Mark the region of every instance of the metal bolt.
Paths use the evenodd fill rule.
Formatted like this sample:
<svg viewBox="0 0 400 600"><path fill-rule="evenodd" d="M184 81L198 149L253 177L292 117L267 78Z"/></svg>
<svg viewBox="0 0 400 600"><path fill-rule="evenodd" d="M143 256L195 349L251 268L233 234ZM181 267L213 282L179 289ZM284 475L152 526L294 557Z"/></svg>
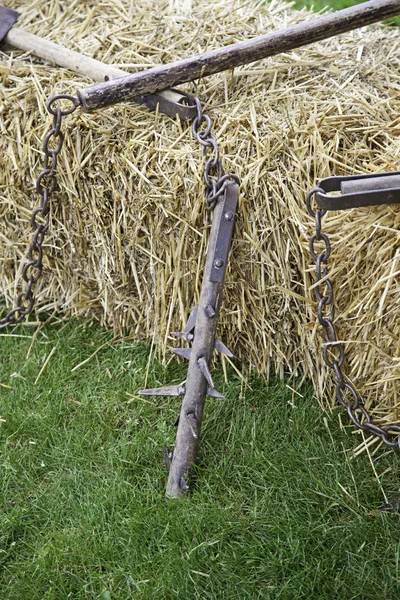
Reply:
<svg viewBox="0 0 400 600"><path fill-rule="evenodd" d="M231 211L227 211L224 215L225 220L228 221L232 221L234 217L234 213Z"/></svg>
<svg viewBox="0 0 400 600"><path fill-rule="evenodd" d="M224 261L221 259L216 259L214 262L214 266L219 269L223 267L224 265Z"/></svg>
<svg viewBox="0 0 400 600"><path fill-rule="evenodd" d="M387 202L392 202L394 199L393 195L391 194L390 193L387 197Z"/></svg>
<svg viewBox="0 0 400 600"><path fill-rule="evenodd" d="M216 312L213 306L211 305L207 305L205 311L206 313L209 318L213 318L216 314Z"/></svg>

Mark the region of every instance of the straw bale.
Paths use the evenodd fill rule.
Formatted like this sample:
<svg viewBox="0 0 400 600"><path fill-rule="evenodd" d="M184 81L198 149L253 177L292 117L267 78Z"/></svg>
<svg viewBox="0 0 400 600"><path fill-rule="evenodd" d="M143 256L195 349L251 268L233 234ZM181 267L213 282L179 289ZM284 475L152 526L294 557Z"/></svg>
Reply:
<svg viewBox="0 0 400 600"><path fill-rule="evenodd" d="M304 198L319 178L334 174L373 173L398 169L400 152L400 43L397 28L375 25L182 87L201 96L213 120L227 171L236 172L242 181L239 216L227 280L219 334L243 363L268 377L270 370L302 374L312 379L318 396L327 407L332 400L332 380L321 360L322 341L312 291L313 269L307 249L313 225L305 209ZM129 103L88 115L79 111L65 120L66 142L59 161L58 190L51 207L51 229L45 244L45 274L37 292L43 312L58 308L66 314L92 319L138 340L152 338L164 353L173 344L167 333L184 325L187 315L198 299L210 220L204 210L201 154L187 125ZM308 11L295 12L289 4L251 0L193 1L190 15L173 14L169 0L66 2L57 0L9 1L8 5L23 12L18 26L131 72L282 28L313 17ZM336 295L338 332L346 344L346 370L381 423L398 418L400 367L399 337L400 208L395 205L327 214L323 226L333 243L330 270ZM5 301L10 307L20 286L21 262L26 258L30 212L37 203L33 182L41 168L43 136L50 125L44 102L53 93L73 93L91 81L6 47L0 55L1 92L0 275Z"/></svg>

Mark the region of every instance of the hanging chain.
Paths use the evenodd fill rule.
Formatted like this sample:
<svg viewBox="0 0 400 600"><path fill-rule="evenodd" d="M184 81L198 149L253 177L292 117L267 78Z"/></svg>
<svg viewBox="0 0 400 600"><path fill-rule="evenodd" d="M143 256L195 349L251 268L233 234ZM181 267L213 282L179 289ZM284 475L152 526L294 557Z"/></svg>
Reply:
<svg viewBox="0 0 400 600"><path fill-rule="evenodd" d="M318 304L317 309L318 321L322 327L325 340L323 348L323 359L326 365L334 371L336 380L336 400L346 409L352 423L357 427L365 432L379 437L387 445L400 447L400 426L394 424L382 427L372 423L371 416L361 402L355 387L343 375L342 368L345 358L343 344L338 340L334 321L335 317L333 285L328 276L327 264L331 253L331 246L328 236L322 232L322 219L328 210L318 208L314 211L311 205L312 198L316 192L325 193L321 188L315 188L308 193L306 199L307 211L315 220L315 232L311 237L309 243L309 251L316 264L316 274L314 292ZM320 244L320 251L315 248L316 242ZM347 394L348 400L344 399Z"/></svg>
<svg viewBox="0 0 400 600"><path fill-rule="evenodd" d="M48 100L46 107L48 111L53 117L53 122L51 128L44 139L43 148L45 155L43 169L37 178L35 188L40 197L40 205L33 210L31 218L31 225L34 231L33 238L28 250L28 262L23 266L22 277L26 285L24 290L18 294L15 307L8 312L0 321L0 330L20 322L32 312L35 300L33 293L33 288L43 272L43 251L42 246L45 235L49 227L49 201L56 185L56 178L57 158L62 148L64 136L61 130L62 117L73 113L80 104L79 99L68 95L56 95ZM73 105L63 110L59 107L53 106L57 100L66 100Z"/></svg>
<svg viewBox="0 0 400 600"><path fill-rule="evenodd" d="M200 100L195 95L192 99L197 107L197 115L194 119L192 125L192 131L195 138L202 147L202 156L204 160L204 171L206 206L208 210L213 210L218 200L225 192L226 188L229 183L234 181L239 184L239 180L237 176L229 173L225 174L220 158L220 150L215 136L211 133L212 127L212 122L210 117L203 112ZM207 156L207 151L211 149L212 155Z"/></svg>

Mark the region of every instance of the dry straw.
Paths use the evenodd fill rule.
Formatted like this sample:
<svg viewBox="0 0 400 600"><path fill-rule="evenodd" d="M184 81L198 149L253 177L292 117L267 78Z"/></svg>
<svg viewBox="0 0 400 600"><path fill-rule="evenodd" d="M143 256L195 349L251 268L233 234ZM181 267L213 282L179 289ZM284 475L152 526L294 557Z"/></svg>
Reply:
<svg viewBox="0 0 400 600"><path fill-rule="evenodd" d="M372 26L189 85L185 89L200 95L212 117L227 171L236 172L242 180L240 210L227 281L220 335L244 364L267 376L272 371L298 373L312 378L319 398L330 405L332 382L321 360L322 341L311 288L313 275L307 241L313 227L304 205L304 196L319 178L334 174L372 173L399 169L400 151L400 41L397 29L386 26ZM94 319L119 333L128 333L137 339L153 338L163 352L170 346L169 331L181 328L198 297L209 222L204 210L201 153L191 136L189 126L133 105L112 107L90 116L78 111L66 121L66 143L59 162L58 191L51 208L51 230L46 243L45 273L39 295L42 311L63 310L65 314ZM234 0L193 2L190 14L171 14L168 0L73 2L38 0L26 2L10 1L8 5L21 11L20 27L127 70L136 71L291 25L313 16L307 11L296 12L286 3ZM346 343L348 373L381 424L399 418L400 342L399 332L400 208L395 205L328 214L323 224L333 243L330 267L336 295L339 333ZM50 123L44 101L53 93L72 93L91 81L6 48L0 55L1 90L0 259L1 286L9 307L16 295L29 235L29 215L37 200L33 184L42 164L41 142Z"/></svg>

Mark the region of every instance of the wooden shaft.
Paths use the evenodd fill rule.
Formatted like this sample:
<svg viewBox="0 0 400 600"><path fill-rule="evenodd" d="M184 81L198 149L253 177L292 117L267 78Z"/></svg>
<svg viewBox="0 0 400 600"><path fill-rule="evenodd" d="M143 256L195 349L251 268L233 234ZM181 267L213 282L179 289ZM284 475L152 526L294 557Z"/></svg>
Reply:
<svg viewBox="0 0 400 600"><path fill-rule="evenodd" d="M90 112L102 107L131 100L136 96L151 93L207 76L284 52L358 28L396 15L400 13L400 0L372 0L361 4L308 21L299 24L290 28L234 44L209 52L166 65L159 66L118 80L110 81L83 89L78 92L84 110Z"/></svg>
<svg viewBox="0 0 400 600"><path fill-rule="evenodd" d="M48 40L44 39L18 28L13 27L6 36L4 42L20 50L31 53L49 62L68 69L82 75L87 76L95 81L104 82L106 77L110 79L114 79L129 76L128 72L103 63L90 57L85 56L75 51L68 49Z"/></svg>
<svg viewBox="0 0 400 600"><path fill-rule="evenodd" d="M196 462L203 414L207 390L207 382L198 365L199 359L204 358L209 365L214 351L215 337L223 291L224 280L216 282L211 279L220 223L223 218L224 204L221 198L214 210L200 297L196 320L194 341L192 346L186 383L186 389L181 408L177 434L171 462L166 490L166 496L170 498L177 498L185 493L191 467ZM235 182L228 186L226 194L238 194L238 186ZM215 310L214 316L207 315L207 309L211 305ZM194 420L188 419L188 415L194 415Z"/></svg>
<svg viewBox="0 0 400 600"><path fill-rule="evenodd" d="M8 44L20 50L31 53L49 62L90 78L98 82L130 76L130 73L117 68L59 45L18 28L13 27L8 33L4 40ZM180 118L190 118L191 113L186 116L182 115L180 104L183 96L175 90L165 90L158 93L156 97L142 96L132 99L138 103L147 105L153 111L157 105L160 111L173 117L179 112Z"/></svg>
<svg viewBox="0 0 400 600"><path fill-rule="evenodd" d="M96 81L104 82L106 78L110 80L128 76L130 74L111 65L106 64L59 45L18 28L12 28L4 39L6 43L20 50L31 53L47 61L82 75L87 76ZM178 114L181 119L193 119L196 113L181 105L183 95L176 90L165 90L154 96L148 95L131 99L139 104L144 104L154 111L158 105L159 111L174 118Z"/></svg>

